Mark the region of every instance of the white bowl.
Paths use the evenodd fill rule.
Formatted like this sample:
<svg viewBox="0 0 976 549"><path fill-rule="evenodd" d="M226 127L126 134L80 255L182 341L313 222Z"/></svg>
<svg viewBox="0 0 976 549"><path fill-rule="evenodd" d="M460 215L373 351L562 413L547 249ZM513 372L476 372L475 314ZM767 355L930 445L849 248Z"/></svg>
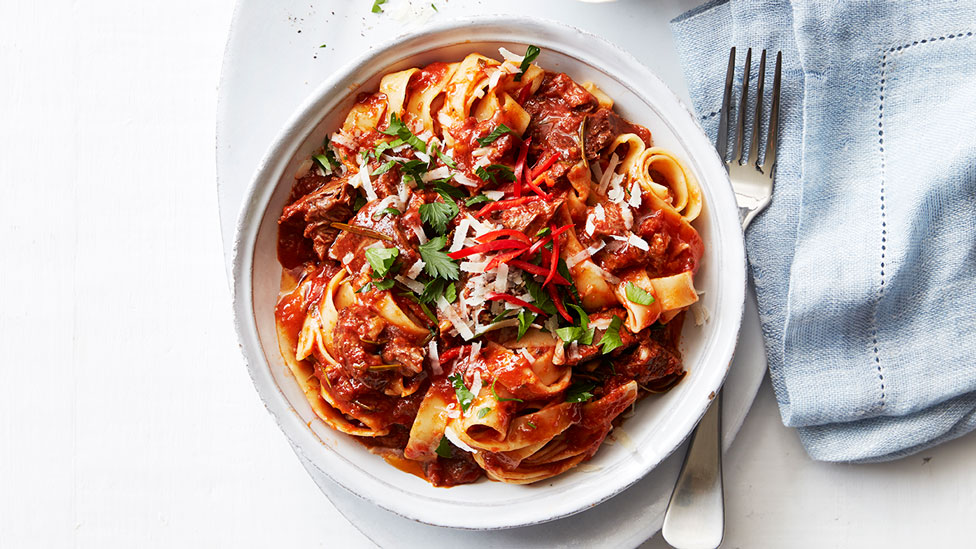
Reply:
<svg viewBox="0 0 976 549"><path fill-rule="evenodd" d="M508 17L466 19L432 27L376 48L325 81L291 119L265 156L248 191L238 224L233 261L235 324L249 371L261 398L297 451L320 471L355 494L404 517L439 526L476 529L512 528L548 521L582 511L626 489L672 453L690 433L723 382L735 348L744 303L745 255L734 197L723 164L692 114L664 84L631 56L597 37L555 22ZM697 176L702 186L705 208L696 224L707 247L695 281L711 319L700 328L689 320L684 328L681 347L688 376L670 392L645 399L617 433L617 444L603 446L586 466L533 485L511 485L487 481L448 488L434 488L424 480L398 470L348 436L336 432L318 420L279 354L273 317L281 271L276 257L277 219L289 193L297 167L340 124L359 91L375 91L383 74L436 61L459 60L474 50L493 57L500 46L519 52L531 43L543 49L537 61L546 70L566 72L577 81L591 80L616 101L618 113L651 130L655 144L673 150Z"/></svg>

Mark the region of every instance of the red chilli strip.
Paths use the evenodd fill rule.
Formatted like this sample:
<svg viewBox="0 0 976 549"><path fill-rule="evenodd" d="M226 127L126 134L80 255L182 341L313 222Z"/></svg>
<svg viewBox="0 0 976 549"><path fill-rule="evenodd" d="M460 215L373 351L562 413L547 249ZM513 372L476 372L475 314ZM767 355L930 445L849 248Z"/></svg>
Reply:
<svg viewBox="0 0 976 549"><path fill-rule="evenodd" d="M548 194L541 190L541 188L532 181L527 179L526 182L527 186L541 198L547 199L547 200L552 198L552 196Z"/></svg>
<svg viewBox="0 0 976 549"><path fill-rule="evenodd" d="M550 267L549 272L543 284L544 287L549 284L557 273L559 256L559 249L558 238L553 238L553 249L551 255Z"/></svg>
<svg viewBox="0 0 976 549"><path fill-rule="evenodd" d="M522 197L521 196L523 173L525 171L525 167L529 145L531 141L531 137L522 142L522 144L514 171L515 178L514 187L514 194L516 198Z"/></svg>
<svg viewBox="0 0 976 549"><path fill-rule="evenodd" d="M528 196L517 198L497 201L487 204L475 214L475 217L482 217L494 211L523 205L540 199L538 196Z"/></svg>
<svg viewBox="0 0 976 549"><path fill-rule="evenodd" d="M483 243L495 240L504 236L508 236L516 240L529 244L531 240L523 233L513 229L501 229L499 230L491 231L475 238L479 242Z"/></svg>
<svg viewBox="0 0 976 549"><path fill-rule="evenodd" d="M511 260L525 253L530 249L524 248L510 252L500 253L493 257L486 267L485 272L490 271L502 263L507 263Z"/></svg>
<svg viewBox="0 0 976 549"><path fill-rule="evenodd" d="M559 155L556 153L551 153L549 157L535 168L531 170L530 176L533 181L538 178L541 174L550 168L559 159Z"/></svg>
<svg viewBox="0 0 976 549"><path fill-rule="evenodd" d="M451 253L447 254L450 258L455 260L464 258L474 254L513 248L525 249L529 246L524 242L511 239L504 239L480 244Z"/></svg>
<svg viewBox="0 0 976 549"><path fill-rule="evenodd" d="M548 292L556 308L560 315L569 322L572 323L574 322L573 318L570 316L557 292L555 284L548 286Z"/></svg>
<svg viewBox="0 0 976 549"><path fill-rule="evenodd" d="M520 260L512 260L507 263L514 267L516 267L531 274L542 276L547 276L549 272L548 269ZM569 285L569 282L563 277L557 273L552 279L552 283L559 285Z"/></svg>
<svg viewBox="0 0 976 549"><path fill-rule="evenodd" d="M518 101L519 104L524 106L524 104L528 99L531 94L531 90L532 86L530 82L529 84L524 85L519 94Z"/></svg>
<svg viewBox="0 0 976 549"><path fill-rule="evenodd" d="M545 312L538 307L530 303L509 294L495 293L490 293L485 298L491 301L505 301L521 307L526 308L540 315L547 316Z"/></svg>
<svg viewBox="0 0 976 549"><path fill-rule="evenodd" d="M469 347L466 345L462 345L446 350L440 354L439 359L442 366L458 358L463 351Z"/></svg>

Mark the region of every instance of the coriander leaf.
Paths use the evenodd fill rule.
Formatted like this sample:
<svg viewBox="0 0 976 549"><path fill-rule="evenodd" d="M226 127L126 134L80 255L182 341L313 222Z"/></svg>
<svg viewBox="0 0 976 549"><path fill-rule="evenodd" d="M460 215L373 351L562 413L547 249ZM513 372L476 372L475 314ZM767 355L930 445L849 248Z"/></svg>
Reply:
<svg viewBox="0 0 976 549"><path fill-rule="evenodd" d="M455 283L451 282L446 288L444 294L446 300L449 304L453 304L457 298L457 293Z"/></svg>
<svg viewBox="0 0 976 549"><path fill-rule="evenodd" d="M602 354L607 354L623 345L619 332L622 322L615 314L609 326L601 338L598 344L602 346Z"/></svg>
<svg viewBox="0 0 976 549"><path fill-rule="evenodd" d="M503 124L499 124L495 129L486 136L481 138L478 138L477 141L481 146L486 146L494 142L500 137L506 133L512 132L510 128Z"/></svg>
<svg viewBox="0 0 976 549"><path fill-rule="evenodd" d="M544 227L537 232L536 237L540 237L547 236L551 231L552 230L548 227Z"/></svg>
<svg viewBox="0 0 976 549"><path fill-rule="evenodd" d="M447 232L447 224L456 214L453 208L448 204L441 202L434 202L427 204L423 204L419 207L419 211L422 221L432 228L439 234L443 234Z"/></svg>
<svg viewBox="0 0 976 549"><path fill-rule="evenodd" d="M384 134L398 137L402 141L409 144L415 149L426 153L426 143L413 134L412 132L402 121L396 114L391 114L390 122L386 130L379 130Z"/></svg>
<svg viewBox="0 0 976 549"><path fill-rule="evenodd" d="M431 3L431 7L432 7L434 11L439 11L435 4Z"/></svg>
<svg viewBox="0 0 976 549"><path fill-rule="evenodd" d="M492 408L490 407L483 407L481 408L480 408L477 414L478 419L483 418L487 415L487 414L491 412Z"/></svg>
<svg viewBox="0 0 976 549"><path fill-rule="evenodd" d="M520 340L525 334L532 323L537 319L538 315L535 313L528 312L523 308L518 315L519 324L518 329L517 340Z"/></svg>
<svg viewBox="0 0 976 549"><path fill-rule="evenodd" d="M489 324L493 324L498 322L506 318L514 310L505 310L497 315L491 320Z"/></svg>
<svg viewBox="0 0 976 549"><path fill-rule="evenodd" d="M628 300L634 303L646 306L652 304L655 300L654 296L645 290L637 286L632 282L628 282L625 288L625 293Z"/></svg>
<svg viewBox="0 0 976 549"><path fill-rule="evenodd" d="M596 388L595 384L589 383L578 383L568 387L566 395L566 402L575 403L584 402L594 397L592 391Z"/></svg>
<svg viewBox="0 0 976 549"><path fill-rule="evenodd" d="M320 48L325 48L328 46L325 44L323 44L318 47Z"/></svg>
<svg viewBox="0 0 976 549"><path fill-rule="evenodd" d="M444 294L444 288L445 280L440 278L434 278L425 284L424 290L419 298L419 303L435 303L438 297Z"/></svg>
<svg viewBox="0 0 976 549"><path fill-rule="evenodd" d="M530 44L527 48L520 66L520 72L514 76L514 81L521 81L521 77L529 67L532 62L537 58L541 51L540 48Z"/></svg>
<svg viewBox="0 0 976 549"><path fill-rule="evenodd" d="M390 160L379 167L371 173L372 176L376 176L381 175L385 173L391 169L397 162L393 160Z"/></svg>
<svg viewBox="0 0 976 549"><path fill-rule="evenodd" d="M399 254L399 248L368 248L365 252L365 256L372 268L374 278L380 278L386 276Z"/></svg>
<svg viewBox="0 0 976 549"><path fill-rule="evenodd" d="M566 343L579 340L582 334L581 328L577 327L565 327L556 329L556 334L560 339Z"/></svg>
<svg viewBox="0 0 976 549"><path fill-rule="evenodd" d="M439 236L418 247L419 252L425 263L424 270L428 275L437 278L442 278L448 280L458 280L459 274L459 268L458 264L442 251L445 245L447 240L446 236Z"/></svg>
<svg viewBox="0 0 976 549"><path fill-rule="evenodd" d="M384 279L386 280L377 281L373 283L374 287L379 290L389 290L394 286L395 282L393 279Z"/></svg>
<svg viewBox="0 0 976 549"><path fill-rule="evenodd" d="M584 345L591 345L596 330L589 328L588 324L589 320L587 313L580 307L574 304L569 304L569 308L573 309L580 316L580 322L579 326L573 328L577 329L575 340Z"/></svg>
<svg viewBox="0 0 976 549"><path fill-rule="evenodd" d="M471 207L478 204L489 202L495 202L487 196L482 194L483 195L477 195L467 199L464 204L468 207Z"/></svg>
<svg viewBox="0 0 976 549"><path fill-rule="evenodd" d="M499 180L507 182L511 182L515 180L514 172L508 166L497 164L491 164L491 165L479 167L475 170L475 174L484 181L489 182L498 182Z"/></svg>
<svg viewBox="0 0 976 549"><path fill-rule="evenodd" d="M452 445L446 437L442 437L441 441L435 451L437 455L443 458L452 458L453 452Z"/></svg>
<svg viewBox="0 0 976 549"><path fill-rule="evenodd" d="M456 373L448 378L451 382L456 394L458 401L461 406L463 412L467 412L473 401L475 396L466 386L460 373Z"/></svg>
<svg viewBox="0 0 976 549"><path fill-rule="evenodd" d="M369 291L373 286L372 282L368 282L365 284L357 290L356 289L355 293L361 293L367 291Z"/></svg>
<svg viewBox="0 0 976 549"><path fill-rule="evenodd" d="M312 157L326 173L326 175L331 175L333 172L333 166L330 160L327 155L323 154L315 155Z"/></svg>
<svg viewBox="0 0 976 549"><path fill-rule="evenodd" d="M372 13L383 13L384 10L380 7L381 5L386 3L388 1L386 0L374 0L374 2L372 8Z"/></svg>
<svg viewBox="0 0 976 549"><path fill-rule="evenodd" d="M380 130L381 133L388 135L394 136L398 136L399 132L403 130L409 131L405 124L401 121L399 117L395 114L391 114L390 122L386 130ZM379 2L385 2L385 0L376 0Z"/></svg>
<svg viewBox="0 0 976 549"><path fill-rule="evenodd" d="M491 391L494 398L497 402L505 402L509 401L518 402L523 402L523 400L518 398L500 398L497 393L495 389L495 380L493 380L491 386Z"/></svg>
<svg viewBox="0 0 976 549"><path fill-rule="evenodd" d="M375 222L385 215L391 215L398 216L402 213L398 209L391 207L389 207L373 214L372 218Z"/></svg>
<svg viewBox="0 0 976 549"><path fill-rule="evenodd" d="M435 151L438 157L444 164L453 169L456 169L456 164L453 159L452 159L445 154L438 148Z"/></svg>
<svg viewBox="0 0 976 549"><path fill-rule="evenodd" d="M429 308L427 304L421 302L419 305L421 309L431 322L435 323L437 322L437 318Z"/></svg>
<svg viewBox="0 0 976 549"><path fill-rule="evenodd" d="M462 198L466 197L465 191L457 187L447 184L453 176L436 180L432 182L436 191L443 197Z"/></svg>
<svg viewBox="0 0 976 549"><path fill-rule="evenodd" d="M527 421L527 425L533 429L535 429L538 427L531 421Z"/></svg>
<svg viewBox="0 0 976 549"><path fill-rule="evenodd" d="M530 295L532 296L534 304L548 314L553 315L557 313L557 310L548 293L542 289L542 286L527 276L524 281L526 287Z"/></svg>
<svg viewBox="0 0 976 549"><path fill-rule="evenodd" d="M393 140L388 142L383 142L378 145L374 148L373 153L377 158L386 151L397 147L404 144L404 140L397 138Z"/></svg>

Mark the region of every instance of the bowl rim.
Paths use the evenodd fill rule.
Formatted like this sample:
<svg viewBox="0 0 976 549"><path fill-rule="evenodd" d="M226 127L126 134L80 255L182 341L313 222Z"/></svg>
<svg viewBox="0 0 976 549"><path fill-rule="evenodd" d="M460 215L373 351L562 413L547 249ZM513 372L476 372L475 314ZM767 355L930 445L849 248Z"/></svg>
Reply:
<svg viewBox="0 0 976 549"><path fill-rule="evenodd" d="M429 525L485 530L526 526L559 519L590 508L628 488L666 459L692 432L726 378L741 326L745 298L746 264L744 244L731 185L723 163L693 113L663 81L627 52L600 37L567 24L542 18L493 15L459 18L402 35L378 45L354 59L320 83L289 118L264 155L244 195L235 230L232 269L232 292L235 332L249 374L262 401L297 454L323 474L347 490L395 514ZM341 472L356 472L332 449L308 453L307 448L323 448L323 444L295 410L274 379L257 331L253 305L253 262L256 239L269 202L292 156L320 121L335 107L330 91L359 88L362 82L378 74L371 66L387 66L423 52L423 48L395 54L393 49L464 28L478 27L483 34L466 41L477 42L491 41L521 43L533 32L545 37L533 43L594 66L602 66L605 73L651 106L649 89L656 88L677 109L661 119L677 134L676 124L683 126L681 137L693 142L682 144L703 168L709 168L709 190L724 197L725 208L710 207L707 214L714 222L714 242L721 242L725 249L721 257L730 259L736 269L714 274L722 277L722 286L733 292L732 303L739 313L728 317L733 324L715 352L726 366L713 373L706 388L712 391L683 418L682 435L670 441L667 450L641 466L639 472L618 483L609 483L586 500L566 502L546 501L553 506L534 506L538 511L529 514L455 513L458 502L424 499L424 505L415 505L411 497L395 498L383 497L389 485L370 475L343 476ZM568 45L587 43L587 49ZM438 43L425 49L447 47Z"/></svg>

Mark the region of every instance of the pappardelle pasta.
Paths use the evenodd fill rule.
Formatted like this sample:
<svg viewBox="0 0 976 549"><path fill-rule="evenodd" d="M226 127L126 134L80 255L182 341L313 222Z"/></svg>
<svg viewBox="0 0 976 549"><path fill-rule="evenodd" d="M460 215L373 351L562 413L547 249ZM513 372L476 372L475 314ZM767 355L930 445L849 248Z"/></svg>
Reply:
<svg viewBox="0 0 976 549"><path fill-rule="evenodd" d="M578 84L565 74L545 71L533 62L540 50L531 45L522 56L501 48L501 61L474 52L458 62L438 63L384 75L375 93L360 95L341 125L301 167L279 222L278 256L284 270L276 313L280 351L318 417L332 428L352 436L396 466L441 487L469 483L483 476L510 483L531 483L557 475L591 458L640 397L669 390L686 375L677 345L685 311L699 299L693 280L705 247L692 223L702 211L702 195L695 177L670 151L654 146L650 131L617 115L611 98L592 83Z"/></svg>

